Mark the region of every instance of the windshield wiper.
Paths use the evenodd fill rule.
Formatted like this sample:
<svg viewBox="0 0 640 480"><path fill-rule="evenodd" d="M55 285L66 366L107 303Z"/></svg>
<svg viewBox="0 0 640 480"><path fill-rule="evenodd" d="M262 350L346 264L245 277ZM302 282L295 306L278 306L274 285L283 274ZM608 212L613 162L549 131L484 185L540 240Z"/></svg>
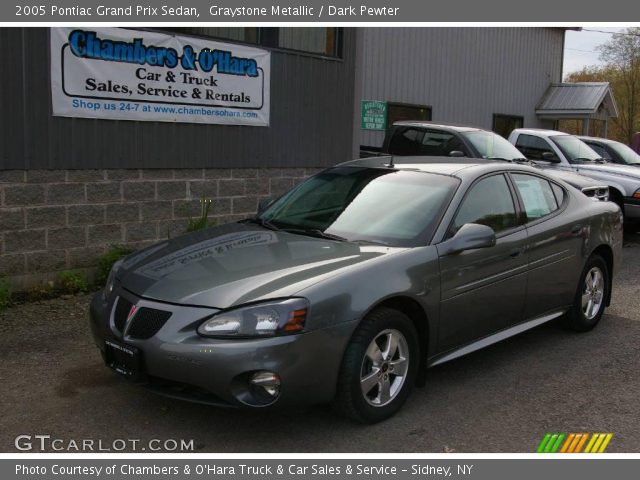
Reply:
<svg viewBox="0 0 640 480"><path fill-rule="evenodd" d="M348 240L354 243L372 245L387 246L390 244L389 243L377 240L376 241L372 240L360 239L356 239L352 240Z"/></svg>
<svg viewBox="0 0 640 480"><path fill-rule="evenodd" d="M275 231L282 230L276 226L269 221L263 219L259 217L251 217L253 218L244 219L239 221L238 223L254 223L264 228Z"/></svg>
<svg viewBox="0 0 640 480"><path fill-rule="evenodd" d="M494 160L508 162L510 163L514 160L508 158L493 156L488 156L483 158L489 160Z"/></svg>
<svg viewBox="0 0 640 480"><path fill-rule="evenodd" d="M348 241L345 237L323 232L322 230L318 229L308 228L310 229L300 228L283 228L279 230L281 230L290 233L303 235L340 241Z"/></svg>
<svg viewBox="0 0 640 480"><path fill-rule="evenodd" d="M511 163L525 163L530 164L531 162L530 160L524 157L512 158L499 157L495 156L496 157L493 156L489 157L485 157L485 159L503 161Z"/></svg>
<svg viewBox="0 0 640 480"><path fill-rule="evenodd" d="M584 157L577 157L573 159L574 164L575 163L603 163L601 158L597 159L595 159Z"/></svg>

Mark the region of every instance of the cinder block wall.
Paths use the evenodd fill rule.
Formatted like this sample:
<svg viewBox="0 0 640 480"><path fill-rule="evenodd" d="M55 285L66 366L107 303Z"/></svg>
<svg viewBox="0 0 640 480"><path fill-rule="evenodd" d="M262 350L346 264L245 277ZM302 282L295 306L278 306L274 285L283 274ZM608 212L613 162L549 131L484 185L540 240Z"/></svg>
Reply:
<svg viewBox="0 0 640 480"><path fill-rule="evenodd" d="M125 245L138 248L184 233L189 217L199 216L202 195L213 200L209 218L220 224L235 221L255 214L260 199L279 195L303 179L319 170L306 168L267 168L263 169L153 169L95 170L0 170L0 278L9 277L17 288L24 288L52 277L58 272L71 269L90 269L96 265L97 259L113 245Z"/></svg>

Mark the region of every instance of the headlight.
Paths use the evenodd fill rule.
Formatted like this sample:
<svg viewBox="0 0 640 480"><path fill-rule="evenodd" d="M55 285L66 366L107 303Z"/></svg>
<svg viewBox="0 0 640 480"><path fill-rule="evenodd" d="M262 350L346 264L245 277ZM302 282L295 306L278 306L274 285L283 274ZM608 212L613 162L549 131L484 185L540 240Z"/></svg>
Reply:
<svg viewBox="0 0 640 480"><path fill-rule="evenodd" d="M292 298L284 300L260 303L218 313L207 319L199 326L198 331L200 335L211 337L259 337L290 334L302 331L304 327L309 307L308 300L301 298Z"/></svg>
<svg viewBox="0 0 640 480"><path fill-rule="evenodd" d="M107 279L105 286L103 290L103 296L106 300L110 296L113 291L115 283L116 273L124 261L122 259L115 262L112 267Z"/></svg>

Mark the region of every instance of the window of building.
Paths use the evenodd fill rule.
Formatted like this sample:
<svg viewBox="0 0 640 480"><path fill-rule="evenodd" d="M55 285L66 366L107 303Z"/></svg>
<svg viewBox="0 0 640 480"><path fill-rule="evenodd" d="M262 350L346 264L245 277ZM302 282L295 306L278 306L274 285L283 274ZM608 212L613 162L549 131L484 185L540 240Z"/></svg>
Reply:
<svg viewBox="0 0 640 480"><path fill-rule="evenodd" d="M432 110L430 106L409 104L389 102L387 104L387 125L390 126L397 121L411 120L416 121L430 121L432 117Z"/></svg>
<svg viewBox="0 0 640 480"><path fill-rule="evenodd" d="M535 136L523 134L520 134L517 139L516 144L517 149L527 158L533 160L541 160L543 159L542 155L547 152L551 153L555 156L555 153L545 139Z"/></svg>
<svg viewBox="0 0 640 480"><path fill-rule="evenodd" d="M500 114L493 114L493 131L498 134L505 138L507 138L514 129L523 127L523 117L521 116L510 115Z"/></svg>
<svg viewBox="0 0 640 480"><path fill-rule="evenodd" d="M454 221L453 234L466 223L475 223L489 226L497 233L508 229L517 226L517 217L512 195L504 175L500 174L482 179L473 186L464 199Z"/></svg>
<svg viewBox="0 0 640 480"><path fill-rule="evenodd" d="M558 203L550 182L546 180L536 176L524 174L513 174L512 176L524 205L524 207L528 221L536 220L550 214L558 209Z"/></svg>
<svg viewBox="0 0 640 480"><path fill-rule="evenodd" d="M274 48L286 49L334 57L341 57L341 40L342 30L336 27L312 28L293 27L175 27L162 29L174 33L192 35L239 42Z"/></svg>

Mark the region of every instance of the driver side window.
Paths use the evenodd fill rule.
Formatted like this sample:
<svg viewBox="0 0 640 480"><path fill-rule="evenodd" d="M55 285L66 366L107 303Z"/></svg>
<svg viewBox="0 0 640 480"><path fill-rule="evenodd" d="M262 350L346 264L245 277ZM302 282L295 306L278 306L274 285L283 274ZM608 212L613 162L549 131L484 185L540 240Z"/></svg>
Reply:
<svg viewBox="0 0 640 480"><path fill-rule="evenodd" d="M511 191L503 174L499 174L482 179L471 188L464 199L455 218L451 234L455 234L460 227L467 223L475 223L489 226L497 233L519 225Z"/></svg>
<svg viewBox="0 0 640 480"><path fill-rule="evenodd" d="M588 142L584 142L603 158L608 161L612 161L612 157L611 156L608 152L605 147L599 144Z"/></svg>
<svg viewBox="0 0 640 480"><path fill-rule="evenodd" d="M543 153L549 153L555 155L555 153L545 139L531 135L524 134L520 134L516 141L516 147L527 159L534 160L543 160Z"/></svg>

